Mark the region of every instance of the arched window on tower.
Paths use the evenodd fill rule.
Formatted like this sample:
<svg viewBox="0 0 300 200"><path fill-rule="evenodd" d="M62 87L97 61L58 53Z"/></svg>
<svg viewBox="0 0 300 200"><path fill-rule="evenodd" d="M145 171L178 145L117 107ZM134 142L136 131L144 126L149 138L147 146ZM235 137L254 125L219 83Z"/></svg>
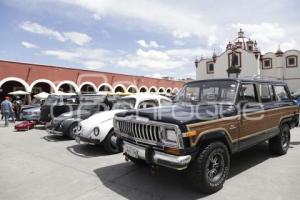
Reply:
<svg viewBox="0 0 300 200"><path fill-rule="evenodd" d="M234 51L228 54L228 67L241 67L242 65L241 56L241 52L234 52Z"/></svg>

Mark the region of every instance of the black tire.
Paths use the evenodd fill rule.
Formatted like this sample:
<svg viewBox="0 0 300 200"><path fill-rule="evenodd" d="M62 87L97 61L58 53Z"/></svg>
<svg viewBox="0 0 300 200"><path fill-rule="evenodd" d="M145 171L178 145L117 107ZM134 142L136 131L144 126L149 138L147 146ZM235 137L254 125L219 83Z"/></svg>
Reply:
<svg viewBox="0 0 300 200"><path fill-rule="evenodd" d="M230 155L227 147L224 143L220 142L212 142L202 147L197 158L192 163L187 170L187 174L188 178L191 183L196 189L202 193L209 194L215 193L221 189L229 173L230 165Z"/></svg>
<svg viewBox="0 0 300 200"><path fill-rule="evenodd" d="M111 138L111 137L115 135L114 131L112 129L108 134L103 142L103 146L106 152L113 154L118 153L120 152L119 148L112 143Z"/></svg>
<svg viewBox="0 0 300 200"><path fill-rule="evenodd" d="M78 123L77 122L70 125L72 126L69 127L67 136L72 139L75 139L75 133L77 129Z"/></svg>
<svg viewBox="0 0 300 200"><path fill-rule="evenodd" d="M283 155L286 154L289 148L290 142L290 129L289 125L285 123L286 124L282 124L280 128L280 133L276 136L270 139L269 142L269 149L271 153L279 155Z"/></svg>

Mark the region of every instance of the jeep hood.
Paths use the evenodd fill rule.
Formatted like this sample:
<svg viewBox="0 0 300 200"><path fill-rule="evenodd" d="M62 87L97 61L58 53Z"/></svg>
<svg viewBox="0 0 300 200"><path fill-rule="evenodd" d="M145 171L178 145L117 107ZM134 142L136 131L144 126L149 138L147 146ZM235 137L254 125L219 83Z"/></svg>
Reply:
<svg viewBox="0 0 300 200"><path fill-rule="evenodd" d="M146 109L134 110L129 111L116 114L117 117L125 117L134 115L137 116L147 118L150 120L163 122L168 123L176 124L180 126L184 125L203 121L207 121L224 117L232 116L236 114L236 110L234 106L230 105L214 105L176 105L165 107L159 107Z"/></svg>

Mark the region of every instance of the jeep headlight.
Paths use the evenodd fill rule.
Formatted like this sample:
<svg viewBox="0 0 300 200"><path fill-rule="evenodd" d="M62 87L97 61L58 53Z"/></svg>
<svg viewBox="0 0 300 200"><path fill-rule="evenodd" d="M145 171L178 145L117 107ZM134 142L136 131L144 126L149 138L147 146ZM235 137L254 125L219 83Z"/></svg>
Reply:
<svg viewBox="0 0 300 200"><path fill-rule="evenodd" d="M166 132L166 141L170 142L177 143L177 136L176 131L171 129L167 129Z"/></svg>
<svg viewBox="0 0 300 200"><path fill-rule="evenodd" d="M101 130L97 127L96 126L93 130L94 135L97 136L99 135L100 131Z"/></svg>

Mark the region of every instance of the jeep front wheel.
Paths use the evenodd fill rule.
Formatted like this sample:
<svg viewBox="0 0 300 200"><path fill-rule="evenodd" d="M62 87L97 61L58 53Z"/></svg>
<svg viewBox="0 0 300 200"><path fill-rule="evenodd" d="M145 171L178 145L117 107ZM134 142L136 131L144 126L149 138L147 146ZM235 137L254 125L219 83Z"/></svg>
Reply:
<svg viewBox="0 0 300 200"><path fill-rule="evenodd" d="M275 154L282 155L286 154L289 148L290 142L290 128L288 124L283 124L280 129L280 134L274 137L269 140L269 146L270 152Z"/></svg>
<svg viewBox="0 0 300 200"><path fill-rule="evenodd" d="M120 152L119 148L114 144L113 145L112 137L116 135L115 134L113 130L111 130L108 134L103 142L103 146L106 152L108 153L115 154Z"/></svg>
<svg viewBox="0 0 300 200"><path fill-rule="evenodd" d="M191 165L188 169L188 178L195 188L199 191L203 193L209 194L214 193L221 189L228 175L230 167L230 156L227 147L221 142L214 142L204 146L200 151L199 155L196 159Z"/></svg>

